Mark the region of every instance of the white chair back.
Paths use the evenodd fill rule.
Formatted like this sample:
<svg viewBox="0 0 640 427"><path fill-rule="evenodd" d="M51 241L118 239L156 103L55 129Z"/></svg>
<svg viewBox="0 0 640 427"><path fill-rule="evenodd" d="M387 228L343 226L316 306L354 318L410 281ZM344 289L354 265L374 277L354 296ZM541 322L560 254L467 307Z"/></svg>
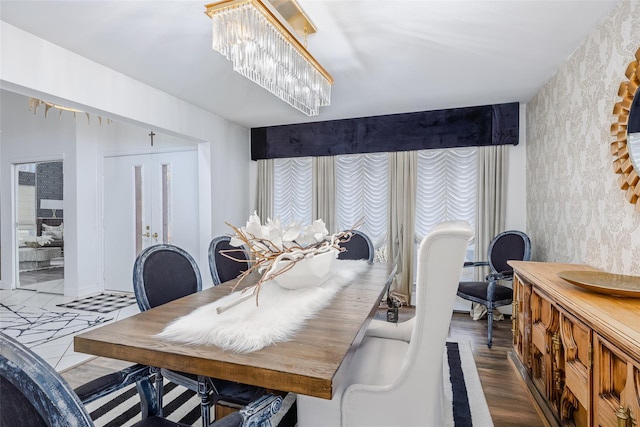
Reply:
<svg viewBox="0 0 640 427"><path fill-rule="evenodd" d="M420 425L442 425L442 400L444 383L442 364L442 358L448 334L459 280L472 231L468 223L461 221L441 223L422 241L418 251L416 289L416 314L408 351L405 358L401 379L397 384L396 392L398 396L397 403L404 402L412 407L412 411L403 411L407 417L405 425L416 425L416 420L422 420Z"/></svg>
<svg viewBox="0 0 640 427"><path fill-rule="evenodd" d="M348 365L348 377L330 401L302 396L298 396L298 423L300 427L327 425L348 427L399 426L443 426L443 356L454 304L457 287L467 248L472 232L470 225L463 221L451 221L439 224L421 242L418 253L416 312L409 343L403 340L369 336L365 338Z"/></svg>

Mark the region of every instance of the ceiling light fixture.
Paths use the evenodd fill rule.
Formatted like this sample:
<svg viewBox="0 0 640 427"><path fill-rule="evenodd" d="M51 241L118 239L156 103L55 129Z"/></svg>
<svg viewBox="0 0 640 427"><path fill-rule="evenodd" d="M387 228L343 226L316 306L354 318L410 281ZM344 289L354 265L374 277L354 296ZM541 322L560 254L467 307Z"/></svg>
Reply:
<svg viewBox="0 0 640 427"><path fill-rule="evenodd" d="M292 32L298 31L306 40L306 36L316 30L294 0L274 0L270 3L265 0L225 0L206 5L206 13L212 19L213 33L213 49L218 51L232 62L234 70L266 89L278 97L309 116L319 115L319 107L329 105L333 79ZM292 18L287 22L279 10L283 10L288 14L293 10ZM293 30L292 23L298 28Z"/></svg>

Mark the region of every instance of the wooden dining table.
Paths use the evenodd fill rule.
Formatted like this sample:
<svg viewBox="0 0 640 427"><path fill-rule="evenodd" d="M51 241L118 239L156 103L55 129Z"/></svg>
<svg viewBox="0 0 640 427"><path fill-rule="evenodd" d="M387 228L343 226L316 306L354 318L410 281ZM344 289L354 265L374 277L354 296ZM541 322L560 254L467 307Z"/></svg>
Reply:
<svg viewBox="0 0 640 427"><path fill-rule="evenodd" d="M231 281L187 296L155 308L75 336L74 349L78 352L244 383L284 392L292 392L327 399L331 399L345 373L348 362L364 336L368 324L377 310L385 289L385 284L391 269L387 264L375 263L343 288L328 305L306 322L303 328L287 341L276 343L257 351L241 354L225 351L214 345L190 345L178 343L156 337L169 323L203 306L231 293L236 281ZM254 284L259 277L247 276L236 290Z"/></svg>

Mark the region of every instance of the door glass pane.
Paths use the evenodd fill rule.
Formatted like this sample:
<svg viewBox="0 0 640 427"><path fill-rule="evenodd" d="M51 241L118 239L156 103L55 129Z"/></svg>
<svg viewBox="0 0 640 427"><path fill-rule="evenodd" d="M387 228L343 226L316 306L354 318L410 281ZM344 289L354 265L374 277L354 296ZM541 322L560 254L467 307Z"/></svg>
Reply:
<svg viewBox="0 0 640 427"><path fill-rule="evenodd" d="M161 177L162 187L162 235L163 243L168 244L171 242L171 226L170 228L171 220L170 216L171 210L171 172L169 164L163 164L161 172L162 178Z"/></svg>
<svg viewBox="0 0 640 427"><path fill-rule="evenodd" d="M143 248L143 208L144 210L143 201L143 180L142 175L143 171L141 165L135 165L134 170L135 208L135 248L136 254L140 253Z"/></svg>
<svg viewBox="0 0 640 427"><path fill-rule="evenodd" d="M63 192L64 182L64 169L62 161L52 161L16 165L15 212L16 216L18 281L17 286L22 289L26 289L49 293L60 294L64 293L64 196Z"/></svg>

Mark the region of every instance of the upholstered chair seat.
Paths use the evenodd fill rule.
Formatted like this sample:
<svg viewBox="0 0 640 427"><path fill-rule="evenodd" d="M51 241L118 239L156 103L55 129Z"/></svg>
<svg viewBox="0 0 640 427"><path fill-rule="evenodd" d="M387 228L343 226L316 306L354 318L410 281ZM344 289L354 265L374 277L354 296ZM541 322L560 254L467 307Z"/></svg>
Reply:
<svg viewBox="0 0 640 427"><path fill-rule="evenodd" d="M487 295L487 282L460 282L458 291L466 295L480 299L485 299ZM496 285L494 293L494 300L496 301L511 300L513 295L512 290L506 286Z"/></svg>

